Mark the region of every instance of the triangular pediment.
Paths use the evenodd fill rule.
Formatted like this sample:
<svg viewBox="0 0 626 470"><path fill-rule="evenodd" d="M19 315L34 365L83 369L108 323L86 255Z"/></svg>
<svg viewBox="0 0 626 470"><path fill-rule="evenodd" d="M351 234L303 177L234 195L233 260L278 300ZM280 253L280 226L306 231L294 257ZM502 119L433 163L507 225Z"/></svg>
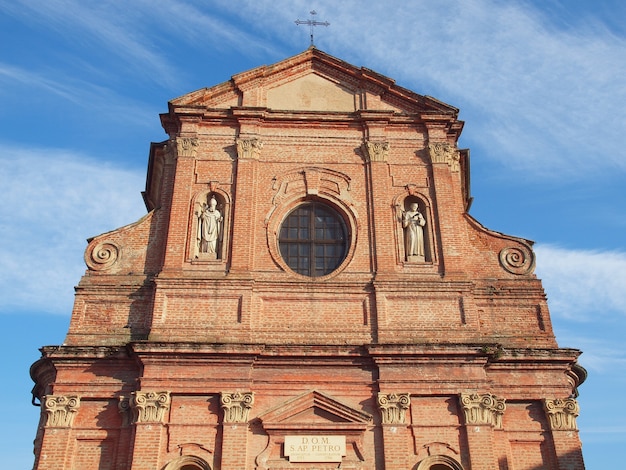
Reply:
<svg viewBox="0 0 626 470"><path fill-rule="evenodd" d="M302 53L269 66L262 66L233 76L229 82L192 92L171 101L173 107L202 107L210 109L228 109L234 107L252 107L283 111L355 112L361 110L391 111L397 113L431 113L458 114L457 109L430 97L417 94L396 84L394 80L364 67L357 67L329 55L315 48L311 48Z"/></svg>
<svg viewBox="0 0 626 470"><path fill-rule="evenodd" d="M317 391L311 391L287 401L271 409L259 416L264 425L287 426L302 424L311 425L317 424L322 425L364 425L371 424L373 418L370 414L356 409L329 396Z"/></svg>

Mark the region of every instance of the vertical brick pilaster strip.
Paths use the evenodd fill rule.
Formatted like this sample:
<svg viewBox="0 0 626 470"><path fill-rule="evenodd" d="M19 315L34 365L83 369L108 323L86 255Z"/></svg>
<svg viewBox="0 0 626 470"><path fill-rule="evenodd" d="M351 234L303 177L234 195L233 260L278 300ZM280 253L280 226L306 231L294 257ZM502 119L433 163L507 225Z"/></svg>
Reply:
<svg viewBox="0 0 626 470"><path fill-rule="evenodd" d="M172 183L171 205L169 215L169 224L167 230L166 250L164 256L164 263L163 270L168 271L181 271L185 258L186 236L187 232L186 228L190 219L189 211L192 185L194 177L195 160L199 143L197 137L177 137L176 142L176 159L174 163L175 170Z"/></svg>
<svg viewBox="0 0 626 470"><path fill-rule="evenodd" d="M39 457L35 463L34 470L63 470L71 466L71 453L70 449L71 441L71 429L75 417L80 406L80 398L76 396L46 395L42 404L42 418L43 428L41 446Z"/></svg>
<svg viewBox="0 0 626 470"><path fill-rule="evenodd" d="M455 248L463 245L467 237L467 233L461 233L457 228L465 227L465 223L460 219L465 209L462 199L462 192L460 186L460 174L458 170L458 161L459 153L455 146L447 143L432 143L427 146L431 160L433 176L433 187L435 191L435 204L438 208L438 225L433 228L438 234L443 252L442 261L445 261L444 269L446 274L466 277L465 269L466 255ZM429 135L434 130L429 128ZM453 226L456 230L450 230Z"/></svg>
<svg viewBox="0 0 626 470"><path fill-rule="evenodd" d="M557 462L558 470L585 470L576 418L579 414L579 406L576 400L572 398L565 399L543 399L544 410L547 416L552 435Z"/></svg>
<svg viewBox="0 0 626 470"><path fill-rule="evenodd" d="M233 200L234 204L234 209L232 243L232 253L231 272L249 273L253 266L253 251L257 245L255 240L256 228L251 222L257 220L251 215L256 214L258 159L260 151L263 146L262 142L256 138L236 139L237 151L236 175L234 179L236 183Z"/></svg>
<svg viewBox="0 0 626 470"><path fill-rule="evenodd" d="M379 393L377 399L379 409L381 413L385 469L389 470L409 468L408 460L411 438L407 421L407 411L410 406L410 397L408 393Z"/></svg>
<svg viewBox="0 0 626 470"><path fill-rule="evenodd" d="M249 412L254 402L254 395L250 392L221 392L220 402L223 412L223 419L222 426L223 432L221 456L222 454L221 468L225 470L228 469L247 469L248 419Z"/></svg>
<svg viewBox="0 0 626 470"><path fill-rule="evenodd" d="M496 446L494 428L502 428L502 417L505 407L504 400L490 394L470 394L462 393L459 398L464 414L464 421L470 460L472 470L490 470L499 468L495 450Z"/></svg>
<svg viewBox="0 0 626 470"><path fill-rule="evenodd" d="M139 391L132 393L130 402L135 430L131 470L152 470L161 468L162 464L160 460L165 451L166 430L164 425L169 411L171 400L169 392L147 392Z"/></svg>

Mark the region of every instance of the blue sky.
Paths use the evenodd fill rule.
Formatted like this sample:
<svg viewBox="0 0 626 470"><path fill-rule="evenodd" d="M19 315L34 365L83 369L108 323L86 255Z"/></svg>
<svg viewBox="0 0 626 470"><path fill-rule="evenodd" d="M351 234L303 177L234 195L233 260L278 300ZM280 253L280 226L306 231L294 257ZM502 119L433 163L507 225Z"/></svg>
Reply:
<svg viewBox="0 0 626 470"><path fill-rule="evenodd" d="M473 203L470 213L490 229L536 241L537 273L543 280L559 345L583 349L581 363L589 370L589 379L580 389L581 415L578 419L587 469L601 468L622 462L626 437L626 408L620 402L626 386L626 236L626 117L626 3L619 0L449 0L319 0L314 2L295 0L184 0L158 1L0 0L0 186L4 195L0 210L0 315L6 332L0 353L5 380L0 395L5 406L0 434L0 452L7 468L30 468L39 410L30 405L29 365L39 357L38 347L63 343L73 303L73 289L85 269L83 254L87 238L137 220L145 211L140 193L144 188L149 142L166 140L157 115L167 110L167 101L194 90L224 82L232 75L260 65L275 63L309 47L309 28L294 25L295 19L307 19L312 8L331 26L316 29L316 47L354 65L367 67L395 79L399 85L458 107L466 124L459 146L471 149Z"/></svg>

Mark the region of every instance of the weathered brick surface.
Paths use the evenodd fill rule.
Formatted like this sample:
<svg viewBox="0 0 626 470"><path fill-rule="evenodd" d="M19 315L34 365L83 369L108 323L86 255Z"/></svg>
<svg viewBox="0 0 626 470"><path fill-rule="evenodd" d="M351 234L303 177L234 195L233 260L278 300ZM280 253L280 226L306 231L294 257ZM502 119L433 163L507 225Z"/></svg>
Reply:
<svg viewBox="0 0 626 470"><path fill-rule="evenodd" d="M70 327L63 346L46 348L32 370L37 398L53 395L81 396L81 405L70 428L54 428L42 421L35 446L37 469L315 469L337 468L337 463L289 463L282 445L286 435L343 435L348 441L341 468L384 469L584 469L577 430L551 430L541 400L571 396L583 373L574 365L579 351L557 347L542 285L532 272L534 257L530 241L488 230L468 215L468 153L455 147L462 128L455 108L396 86L392 80L311 49L281 63L236 75L230 82L194 92L172 101L162 119L169 140L151 145L145 200L149 211L140 221L91 239L84 255L88 270L79 283ZM293 208L307 199L325 202L342 214L348 230L346 259L334 273L316 279L291 272L281 257L276 237L282 221ZM216 257L197 254L197 206L211 194L215 197L224 220ZM508 400L501 427L489 422L466 424L459 398L461 393L491 394ZM172 401L161 422L133 422L131 410L118 408L134 391L169 391ZM426 220L424 262L405 258L400 210L417 200ZM219 400L222 392L252 392L255 398L246 422L224 423ZM410 395L410 405L403 422L383 424L376 400L379 391ZM249 151L236 147L243 141L260 145ZM383 144L379 153L366 143Z"/></svg>

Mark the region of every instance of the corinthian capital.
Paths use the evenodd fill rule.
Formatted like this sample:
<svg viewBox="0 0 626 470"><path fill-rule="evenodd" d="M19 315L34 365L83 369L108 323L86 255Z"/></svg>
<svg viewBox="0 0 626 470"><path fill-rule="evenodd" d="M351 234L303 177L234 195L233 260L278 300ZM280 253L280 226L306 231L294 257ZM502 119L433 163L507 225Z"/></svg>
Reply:
<svg viewBox="0 0 626 470"><path fill-rule="evenodd" d="M475 393L462 393L460 396L460 401L464 412L466 424L479 425L492 425L497 428L502 428L502 416L506 407L505 400L489 393L480 395Z"/></svg>
<svg viewBox="0 0 626 470"><path fill-rule="evenodd" d="M68 428L72 426L74 418L77 413L80 406L80 398L76 396L48 395L44 397L44 409L47 415L46 426L51 427L64 427Z"/></svg>
<svg viewBox="0 0 626 470"><path fill-rule="evenodd" d="M458 172L460 168L460 153L456 147L446 142L440 142L438 143L431 143L428 145L429 153L432 163L447 163L451 171Z"/></svg>
<svg viewBox="0 0 626 470"><path fill-rule="evenodd" d="M576 400L572 398L565 399L543 399L544 409L548 417L551 430L568 430L570 431L577 430L576 418L579 414L579 406Z"/></svg>
<svg viewBox="0 0 626 470"><path fill-rule="evenodd" d="M238 159L258 159L260 151L263 146L263 142L256 138L247 139L243 139L237 138L236 140Z"/></svg>
<svg viewBox="0 0 626 470"><path fill-rule="evenodd" d="M397 394L393 393L387 394L383 393L379 393L377 399L378 404L381 414L383 424L402 424L406 423L406 412L409 408L410 404L410 398L408 393L403 393Z"/></svg>
<svg viewBox="0 0 626 470"><path fill-rule="evenodd" d="M132 393L130 401L130 406L133 411L133 423L161 423L164 421L165 413L169 409L171 401L170 393L165 391L159 392L149 392L137 391Z"/></svg>
<svg viewBox="0 0 626 470"><path fill-rule="evenodd" d="M177 147L177 155L180 157L195 157L197 153L198 143L198 139L189 137L180 137L176 139Z"/></svg>
<svg viewBox="0 0 626 470"><path fill-rule="evenodd" d="M368 140L363 143L364 153L368 162L385 162L387 159L389 148L389 143L385 141L378 142L373 142Z"/></svg>
<svg viewBox="0 0 626 470"><path fill-rule="evenodd" d="M246 423L248 420L248 414L254 402L254 396L252 392L221 392L220 402L221 406L224 411L223 423Z"/></svg>

